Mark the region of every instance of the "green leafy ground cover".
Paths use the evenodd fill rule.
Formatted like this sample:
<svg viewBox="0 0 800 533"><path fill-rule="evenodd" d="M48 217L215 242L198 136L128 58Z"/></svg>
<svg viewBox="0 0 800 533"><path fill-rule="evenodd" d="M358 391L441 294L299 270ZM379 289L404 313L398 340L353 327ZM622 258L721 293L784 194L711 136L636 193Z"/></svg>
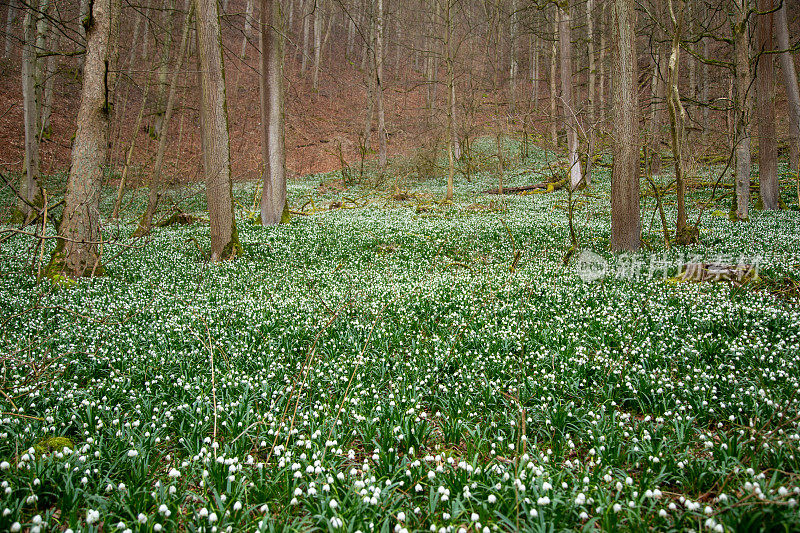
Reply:
<svg viewBox="0 0 800 533"><path fill-rule="evenodd" d="M245 223L246 207L237 211L245 256L234 262L207 264L208 228L201 223L158 229L142 249L107 248L106 276L63 289L36 283L29 271L31 239L21 236L4 242L1 251L0 531L243 531L247 530L412 531L710 530L715 531L798 530L800 318L796 304L763 286L739 288L723 283L675 283L667 279L689 252L703 259L761 257L761 275L772 280L798 279L800 220L797 212L753 213L750 223L736 225L710 207L702 219L701 244L684 251L662 247L652 199L643 200L643 226L652 250L616 258L607 251L610 231L607 169L600 169L589 195L577 194L576 222L582 245L608 259L611 276L586 284L562 258L569 245L563 193L502 198L476 195L496 184L489 174L457 182L454 205L436 205L445 187L441 179L402 184L412 197L399 202L367 186L319 194L317 185L336 176L312 176L292 182L289 194L295 210L312 197L320 208L350 197L367 206L294 217L289 225L267 229ZM539 154L505 176L508 187L542 180L528 169L545 166ZM127 205L128 219L105 227L107 236L131 234L144 192ZM616 276L633 258L646 265L634 279ZM202 195L188 198L181 207L204 217ZM251 205L253 184L241 184L236 192L242 206ZM670 267L649 275L654 257ZM695 217L702 191L688 202Z"/></svg>

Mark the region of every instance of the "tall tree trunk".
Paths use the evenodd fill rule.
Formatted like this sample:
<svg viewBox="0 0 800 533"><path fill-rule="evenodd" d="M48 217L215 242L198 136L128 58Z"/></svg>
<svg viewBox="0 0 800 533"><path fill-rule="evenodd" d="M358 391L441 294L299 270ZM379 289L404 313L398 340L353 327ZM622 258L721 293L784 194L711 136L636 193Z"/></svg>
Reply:
<svg viewBox="0 0 800 533"><path fill-rule="evenodd" d="M253 0L247 0L243 33L242 43L239 56L239 59L244 62L247 58L247 47L252 29L253 15ZM236 79L234 85L233 94L238 96L242 71L246 69L246 66L237 70Z"/></svg>
<svg viewBox="0 0 800 533"><path fill-rule="evenodd" d="M37 10L29 5L25 9L23 54L22 61L22 76L23 112L25 152L24 157L24 175L21 181L20 194L25 200L20 199L17 205L15 218L27 225L32 221L36 214L29 204L42 205L42 195L39 172L39 119L40 103L38 99L39 94L37 83L39 68L39 61L37 57L36 43L37 37L36 32Z"/></svg>
<svg viewBox="0 0 800 533"><path fill-rule="evenodd" d="M45 60L44 73L44 85L41 109L40 124L41 137L46 137L50 135L51 131L51 122L55 76L56 70L57 54L60 49L60 33L53 27L49 32L49 42L48 46L51 53Z"/></svg>
<svg viewBox="0 0 800 533"><path fill-rule="evenodd" d="M573 97L572 61L571 24L571 18L568 7L560 7L559 36L561 72L562 102L568 145L568 158L570 181L570 186L573 190L579 186L582 180L582 171L578 153L579 149L577 112L574 106Z"/></svg>
<svg viewBox="0 0 800 533"><path fill-rule="evenodd" d="M591 175L595 144L596 110L595 111L596 85L596 66L595 61L594 38L593 16L594 8L594 0L587 0L586 3L588 68L588 96L587 100L588 120L588 149L585 172L585 180L587 187L591 182Z"/></svg>
<svg viewBox="0 0 800 533"><path fill-rule="evenodd" d="M428 13L431 19L427 26L425 53L425 65L426 91L425 95L426 121L431 121L435 115L436 111L436 97L438 85L438 72L437 55L433 47L437 41L434 37L436 28L436 23L440 17L440 3L436 0L429 0L430 13Z"/></svg>
<svg viewBox="0 0 800 533"><path fill-rule="evenodd" d="M308 59L310 58L311 50L310 28L312 12L308 9L314 2L316 0L304 0L302 4L302 11L303 19L302 23L303 41L302 47L300 48L301 54L301 74L305 74L308 67Z"/></svg>
<svg viewBox="0 0 800 533"><path fill-rule="evenodd" d="M322 46L322 33L324 21L323 16L323 0L315 0L314 15L314 55L312 79L312 88L314 91L318 91L319 73L321 64Z"/></svg>
<svg viewBox="0 0 800 533"><path fill-rule="evenodd" d="M375 59L375 78L376 76L375 92L377 116L378 121L379 153L379 164L381 169L385 168L387 161L387 135L385 123L385 119L383 93L383 75L384 53L383 37L384 31L383 0L377 0L376 34Z"/></svg>
<svg viewBox="0 0 800 533"><path fill-rule="evenodd" d="M365 128L363 138L363 148L364 152L369 151L371 144L371 138L374 110L376 83L376 78L374 74L374 49L375 43L374 18L371 11L373 4L369 1L367 8L368 13L363 14L369 25L367 33L368 40L364 45L364 58L366 59L364 71L365 73L367 89L367 106Z"/></svg>
<svg viewBox="0 0 800 533"><path fill-rule="evenodd" d="M800 93L794 61L790 47L786 8L787 0L783 0L780 9L774 14L776 30L777 48L781 51L779 55L788 108L790 145L790 168L796 172L800 167Z"/></svg>
<svg viewBox="0 0 800 533"><path fill-rule="evenodd" d="M162 26L164 29L158 64L158 87L156 99L156 108L154 113L151 134L158 139L164 125L166 102L168 87L168 82L170 55L172 47L173 19L173 15L175 4L174 0L168 0L164 5L164 10L162 14Z"/></svg>
<svg viewBox="0 0 800 533"><path fill-rule="evenodd" d="M635 7L634 0L614 0L612 7L613 28L612 51L613 77L612 81L614 134L613 141L612 196L612 223L611 246L613 251L635 251L639 249L641 240L641 229L639 205L639 171L640 155L638 105L635 42Z"/></svg>
<svg viewBox="0 0 800 533"><path fill-rule="evenodd" d="M609 24L607 24L608 17L607 14L607 1L601 4L600 18L601 22L600 26L599 78L598 97L597 104L595 107L598 111L598 121L603 122L606 118L606 64L607 48L606 43Z"/></svg>
<svg viewBox="0 0 800 533"><path fill-rule="evenodd" d="M455 105L454 70L453 61L453 31L452 8L452 0L446 0L445 17L445 53L448 101L447 106L448 162L448 173L447 180L446 201L453 201L454 189L455 146L457 137L454 117Z"/></svg>
<svg viewBox="0 0 800 533"><path fill-rule="evenodd" d="M558 144L558 135L557 126L558 122L557 115L558 106L557 101L557 54L558 32L559 24L558 19L560 10L556 9L554 17L553 30L553 37L550 56L550 78L549 82L550 104L550 133L552 142L555 148Z"/></svg>
<svg viewBox="0 0 800 533"><path fill-rule="evenodd" d="M541 51L537 36L534 33L531 37L531 53L532 59L530 68L531 80L531 98L535 109L539 109L539 86L540 80L539 75Z"/></svg>
<svg viewBox="0 0 800 533"><path fill-rule="evenodd" d="M709 127L710 96L709 91L710 82L709 67L708 63L704 61L701 67L701 100L703 105L702 116L703 143L706 143L708 139ZM709 58L709 39L706 37L702 37L702 42L703 58Z"/></svg>
<svg viewBox="0 0 800 533"><path fill-rule="evenodd" d="M789 162L791 170L796 171L800 168L800 95L793 55L790 42L786 10L787 0L782 0L780 4L780 8L773 14L776 38L776 43L779 54L783 83L787 101L789 129Z"/></svg>
<svg viewBox="0 0 800 533"><path fill-rule="evenodd" d="M655 36L653 45L653 67L650 92L650 124L649 128L650 138L649 152L650 160L650 170L652 174L660 174L662 161L661 154L662 107L667 98L665 67L667 63L666 55L660 42L666 39L659 27L662 25L660 12L663 6L663 0L654 0L653 4L656 20L654 31Z"/></svg>
<svg viewBox="0 0 800 533"><path fill-rule="evenodd" d="M169 124L174 108L178 79L181 71L189 40L189 33L194 6L189 4L189 0L187 0L185 8L187 12L179 50L173 70L170 82L165 106L163 122L159 135L159 143L155 161L149 185L148 205L133 236L144 236L151 231L153 218L160 198L162 186L161 177L168 135Z"/></svg>
<svg viewBox="0 0 800 533"><path fill-rule="evenodd" d="M241 61L246 59L247 46L251 31L252 32L253 0L247 0L243 33L242 46L241 45L240 57Z"/></svg>
<svg viewBox="0 0 800 533"><path fill-rule="evenodd" d="M509 69L510 91L510 112L514 115L516 106L517 81L519 68L517 59L518 53L517 48L519 17L517 0L511 0L510 40L510 62Z"/></svg>
<svg viewBox="0 0 800 533"><path fill-rule="evenodd" d="M756 65L756 83L758 111L759 155L759 182L760 192L763 208L769 210L775 210L779 208L779 189L777 167L777 146L775 120L775 100L773 56L770 52L773 50L773 14L774 4L773 0L758 0L758 10L763 14L756 16L757 36L759 55Z"/></svg>
<svg viewBox="0 0 800 533"><path fill-rule="evenodd" d="M81 96L72 151L72 159L65 197L65 205L58 231L58 241L47 270L49 277L60 275L73 278L102 274L100 243L101 239L99 206L104 164L106 159L108 128L113 107L109 99L115 70L111 60L114 56L114 25L118 22L119 0L94 0L91 5L91 15L86 28L87 43L82 80Z"/></svg>
<svg viewBox="0 0 800 533"><path fill-rule="evenodd" d="M81 38L81 44L87 45L87 34L86 25L90 20L90 0L80 0L79 9L79 17L80 17L78 26L79 34ZM77 56L78 66L79 70L84 69L85 54L81 54Z"/></svg>
<svg viewBox="0 0 800 533"><path fill-rule="evenodd" d="M668 0L668 8L673 28L672 48L668 66L668 108L671 130L671 140L676 180L677 200L676 242L683 245L690 244L696 240L691 231L687 228L685 202L685 184L683 162L685 135L685 111L681 103L678 85L679 81L680 50L683 28L684 0Z"/></svg>
<svg viewBox="0 0 800 533"><path fill-rule="evenodd" d="M748 91L750 76L747 18L748 10L748 0L734 0L735 11L732 27L735 59L734 63L735 77L734 103L733 107L734 117L734 136L733 140L736 159L735 178L735 205L732 215L735 220L747 220L749 212L751 169L751 150L750 145Z"/></svg>
<svg viewBox="0 0 800 533"><path fill-rule="evenodd" d="M225 82L220 26L216 0L194 0L197 23L198 47L201 66L201 95L200 104L204 111L203 129L204 147L208 155L204 158L205 165L206 191L211 230L211 261L217 261L235 257L242 252L236 227L232 196L229 133L226 107Z"/></svg>
<svg viewBox="0 0 800 533"><path fill-rule="evenodd" d="M283 67L283 31L279 0L261 0L261 9L260 18L262 51L260 88L262 127L262 156L264 163L264 172L262 196L260 205L262 226L275 225L288 220L287 187L285 160L285 151Z"/></svg>
<svg viewBox="0 0 800 533"><path fill-rule="evenodd" d="M143 16L144 21L143 26L142 33L142 37L141 58L146 59L149 54L149 40L150 24L151 10L149 6L149 2L145 1L145 4Z"/></svg>
<svg viewBox="0 0 800 533"><path fill-rule="evenodd" d="M348 60L352 58L354 50L356 27L352 15L348 14L347 19L347 32L346 59Z"/></svg>
<svg viewBox="0 0 800 533"><path fill-rule="evenodd" d="M8 59L11 57L12 45L14 38L14 24L19 14L18 0L8 0L6 21L5 28L5 39L4 58Z"/></svg>

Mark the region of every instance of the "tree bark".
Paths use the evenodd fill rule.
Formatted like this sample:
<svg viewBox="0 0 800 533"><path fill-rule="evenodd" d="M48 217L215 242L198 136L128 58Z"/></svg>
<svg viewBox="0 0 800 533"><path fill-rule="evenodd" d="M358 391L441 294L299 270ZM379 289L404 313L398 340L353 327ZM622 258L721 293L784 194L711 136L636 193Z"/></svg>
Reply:
<svg viewBox="0 0 800 533"><path fill-rule="evenodd" d="M570 181L570 186L574 191L582 181L582 171L578 154L579 148L577 111L574 106L573 95L571 26L571 16L568 7L559 7L560 12L559 31L560 57L561 69L562 105L568 144L568 158Z"/></svg>
<svg viewBox="0 0 800 533"><path fill-rule="evenodd" d="M262 156L264 163L264 175L260 211L262 226L275 225L288 220L287 187L285 160L285 128L283 73L283 34L280 0L261 0L260 24L262 45L260 87L262 134Z"/></svg>
<svg viewBox="0 0 800 533"><path fill-rule="evenodd" d="M510 91L510 112L514 115L516 106L517 81L519 68L517 58L518 53L517 48L519 17L517 0L511 0L510 29L510 60L509 69Z"/></svg>
<svg viewBox="0 0 800 533"><path fill-rule="evenodd" d="M598 98L596 108L598 112L598 122L604 122L606 118L606 92L606 63L607 49L606 44L608 28L607 19L607 2L603 2L601 5L600 17L601 21L600 29L599 54L599 77Z"/></svg>
<svg viewBox="0 0 800 533"><path fill-rule="evenodd" d="M189 31L194 8L187 0L186 8L187 12L179 50L173 70L169 86L165 107L162 127L159 133L159 143L155 161L149 185L148 205L133 236L138 237L146 235L151 231L153 218L160 198L162 186L161 177L168 135L169 124L174 108L178 79L181 71L189 40Z"/></svg>
<svg viewBox="0 0 800 533"><path fill-rule="evenodd" d="M211 240L211 261L230 259L241 254L233 207L228 124L226 106L225 83L221 36L217 4L216 0L194 0L197 24L198 45L201 67L201 93L200 104L203 111L203 129L204 145L207 155L204 159L207 202L209 211Z"/></svg>
<svg viewBox="0 0 800 533"><path fill-rule="evenodd" d="M159 138L163 127L165 127L166 102L168 90L168 83L170 54L172 49L173 15L175 4L175 0L168 0L165 4L162 18L163 38L159 55L158 68L158 88L156 98L156 109L154 114L151 133L155 138Z"/></svg>
<svg viewBox="0 0 800 533"><path fill-rule="evenodd" d="M596 89L596 66L595 61L594 38L593 16L594 8L594 0L586 0L587 35L588 73L588 96L587 100L588 122L588 149L585 172L585 182L587 186L591 184L591 175L595 144L595 137L594 133L596 125L595 95Z"/></svg>
<svg viewBox="0 0 800 533"><path fill-rule="evenodd" d="M375 63L376 90L375 92L378 126L379 148L379 165L381 169L385 168L387 161L387 136L385 120L383 93L383 79L384 47L383 43L384 29L383 0L377 0Z"/></svg>
<svg viewBox="0 0 800 533"><path fill-rule="evenodd" d="M78 109L77 126L72 151L72 159L65 197L65 205L58 231L58 240L46 273L51 277L59 275L75 278L102 274L100 243L101 239L99 205L104 165L106 158L108 128L113 108L110 99L115 67L110 59L114 57L113 44L113 24L117 24L119 9L119 0L94 0L91 5L91 14L86 23L87 46L85 55L80 104Z"/></svg>
<svg viewBox="0 0 800 533"><path fill-rule="evenodd" d="M56 69L57 55L60 49L60 34L51 24L51 28L48 34L48 47L51 54L45 59L44 74L44 84L40 118L40 132L42 137L50 136L51 130L51 122L54 87Z"/></svg>
<svg viewBox="0 0 800 533"><path fill-rule="evenodd" d="M786 8L787 0L783 0L780 9L774 14L776 30L777 48L781 51L779 55L788 108L790 145L790 168L796 172L800 167L800 93L794 61L790 47Z"/></svg>
<svg viewBox="0 0 800 533"><path fill-rule="evenodd" d="M446 201L452 201L454 193L454 180L455 154L457 139L454 114L455 110L455 90L453 56L453 31L452 8L452 0L446 0L445 17L445 55L448 99L447 106L448 161L448 170L446 196Z"/></svg>
<svg viewBox="0 0 800 533"><path fill-rule="evenodd" d="M676 242L683 245L690 244L695 241L694 237L687 227L685 203L685 184L683 162L685 135L685 118L686 114L681 102L678 85L679 81L680 50L683 27L683 16L685 5L683 0L668 0L668 6L673 29L672 49L668 65L668 108L671 130L671 140L676 180L677 196Z"/></svg>
<svg viewBox="0 0 800 533"><path fill-rule="evenodd" d="M426 117L426 121L431 122L436 113L436 99L438 84L438 70L437 57L434 48L436 41L434 37L436 23L440 16L440 3L436 0L429 0L430 11L428 14L431 19L427 26L425 53L425 66L426 88L425 99Z"/></svg>
<svg viewBox="0 0 800 533"><path fill-rule="evenodd" d="M773 13L774 5L773 0L758 0L758 9L762 14L756 17L758 46L760 55L756 64L756 86L758 97L759 165L759 187L763 208L767 210L777 210L779 206L779 190L777 166L777 147L775 117L775 100L773 54L769 53L773 50Z"/></svg>
<svg viewBox="0 0 800 533"><path fill-rule="evenodd" d="M37 81L39 68L39 61L37 57L36 42L37 38L36 31L37 10L29 6L25 8L23 53L21 78L22 82L24 134L25 151L24 156L24 174L21 181L19 193L27 202L20 199L17 204L16 210L18 214L13 217L26 225L32 221L36 214L29 204L41 205L42 199L39 171L39 115L40 107L38 85Z"/></svg>
<svg viewBox="0 0 800 533"><path fill-rule="evenodd" d="M321 64L322 46L322 32L324 21L322 8L323 4L323 0L315 0L314 15L313 26L314 24L314 56L312 78L312 88L314 91L318 91L319 77L319 73Z"/></svg>
<svg viewBox="0 0 800 533"><path fill-rule="evenodd" d="M747 220L749 213L751 171L751 150L750 145L748 91L750 80L747 16L748 10L748 0L735 0L734 4L736 12L733 16L732 27L735 60L734 64L735 76L734 102L733 108L734 118L734 149L736 158L735 179L735 205L732 215L735 220Z"/></svg>
<svg viewBox="0 0 800 533"><path fill-rule="evenodd" d="M558 109L557 98L557 54L558 32L559 25L558 20L560 10L556 9L554 17L553 28L553 37L550 56L550 78L549 82L550 110L550 135L554 147L558 146L557 113Z"/></svg>
<svg viewBox="0 0 800 533"><path fill-rule="evenodd" d="M612 62L614 66L612 80L614 133L613 141L612 196L612 224L611 247L614 252L639 250L641 240L641 228L639 206L639 181L640 145L638 141L638 133L639 127L635 43L635 7L634 0L614 0L612 7L613 27L612 50Z"/></svg>
<svg viewBox="0 0 800 533"><path fill-rule="evenodd" d="M14 25L19 13L18 0L9 0L7 7L7 14L5 28L5 39L4 58L8 60L11 56L12 45L14 37L14 33L13 31Z"/></svg>
<svg viewBox="0 0 800 533"><path fill-rule="evenodd" d="M303 18L302 24L303 40L302 47L300 48L301 58L301 74L305 74L308 67L308 62L311 52L310 27L311 23L311 13L308 8L309 5L313 4L314 0L304 0L301 7Z"/></svg>

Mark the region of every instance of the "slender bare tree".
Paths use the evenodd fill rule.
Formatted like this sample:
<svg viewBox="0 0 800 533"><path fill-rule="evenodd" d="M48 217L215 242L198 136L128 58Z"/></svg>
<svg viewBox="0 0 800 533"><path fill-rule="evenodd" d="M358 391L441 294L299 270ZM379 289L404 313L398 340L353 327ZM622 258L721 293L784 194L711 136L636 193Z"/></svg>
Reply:
<svg viewBox="0 0 800 533"><path fill-rule="evenodd" d="M582 183L582 172L580 160L578 155L579 149L579 127L577 113L573 99L572 43L571 36L571 17L568 4L559 7L559 40L561 75L561 97L568 144L568 158L570 181L570 187L574 190Z"/></svg>
<svg viewBox="0 0 800 533"><path fill-rule="evenodd" d="M25 136L24 174L21 179L20 190L20 198L17 205L15 218L27 225L37 214L33 206L42 204L42 194L39 178L39 116L40 106L38 85L39 71L39 63L36 46L37 37L36 24L40 12L33 6L25 6L24 37L22 59L22 71L23 117Z"/></svg>
<svg viewBox="0 0 800 533"><path fill-rule="evenodd" d="M736 161L735 170L735 186L734 207L732 211L732 218L736 220L747 220L749 213L751 170L751 153L749 127L749 86L751 78L750 71L750 59L748 37L748 23L749 9L748 0L734 0L732 18L731 22L734 46L734 71L735 75L733 97L734 128L733 143Z"/></svg>
<svg viewBox="0 0 800 533"><path fill-rule="evenodd" d="M454 57L454 33L453 28L454 24L453 15L453 0L445 0L445 55L447 90L448 99L447 106L448 163L448 170L446 196L445 200L449 202L453 200L454 188L454 174L456 154L457 135L455 121L455 99L456 95L455 88Z"/></svg>
<svg viewBox="0 0 800 533"><path fill-rule="evenodd" d="M12 46L14 39L14 31L13 33L14 24L19 14L18 0L8 0L6 21L5 28L5 37L4 58L9 59L11 56Z"/></svg>
<svg viewBox="0 0 800 533"><path fill-rule="evenodd" d="M173 113L177 91L178 79L182 69L184 57L188 46L191 22L194 6L187 0L183 9L187 12L185 20L179 51L174 66L165 103L163 122L159 131L159 143L149 185L148 205L133 236L142 236L147 234L151 231L153 219L161 195L162 183L162 171L168 136L169 124Z"/></svg>
<svg viewBox="0 0 800 533"><path fill-rule="evenodd" d="M112 61L115 46L113 25L117 23L119 10L119 0L94 0L91 4L91 13L85 25L87 43L83 70L81 96L72 151L72 159L65 197L65 205L58 231L58 240L47 269L48 275L52 277L58 275L72 277L91 276L103 273L100 248L101 240L99 204L104 165L106 161L108 129L112 111L110 88L115 74L115 66Z"/></svg>
<svg viewBox="0 0 800 533"><path fill-rule="evenodd" d="M211 260L216 261L232 258L241 254L242 250L239 242L233 207L229 135L226 105L224 67L222 53L222 45L217 0L194 0L197 25L197 37L200 66L202 123L203 148L205 152L204 161L204 169L211 230Z"/></svg>
<svg viewBox="0 0 800 533"><path fill-rule="evenodd" d="M596 109L595 111L596 97L596 72L594 38L594 26L593 22L594 12L594 0L586 0L587 51L588 59L588 73L587 106L588 128L587 134L588 138L588 148L584 179L587 186L591 184L591 176L595 145Z"/></svg>
<svg viewBox="0 0 800 533"><path fill-rule="evenodd" d="M669 74L667 88L668 96L667 100L670 123L671 140L676 180L677 196L677 215L675 239L678 244L687 245L696 242L696 236L695 229L687 225L685 202L684 149L686 141L686 113L681 101L678 84L680 75L679 68L685 4L683 0L668 0L668 10L673 28L672 48L668 65Z"/></svg>
<svg viewBox="0 0 800 533"><path fill-rule="evenodd" d="M260 83L262 142L262 158L264 162L263 188L260 206L262 226L273 225L288 221L287 186L285 160L285 128L283 73L283 32L280 0L261 0L260 24L261 34L261 70Z"/></svg>
<svg viewBox="0 0 800 533"><path fill-rule="evenodd" d="M376 0L376 36L374 53L375 55L375 92L378 127L379 155L379 164L382 169L387 165L387 134L385 122L384 101L383 69L384 61L384 13L383 0Z"/></svg>
<svg viewBox="0 0 800 533"><path fill-rule="evenodd" d="M775 119L775 99L773 59L773 28L773 13L775 5L773 0L758 0L757 5L760 14L756 17L758 52L756 67L757 108L759 144L758 158L759 162L759 188L763 208L769 210L776 210L779 206L779 191L777 161L777 145Z"/></svg>
<svg viewBox="0 0 800 533"><path fill-rule="evenodd" d="M776 36L782 74L789 114L790 152L790 168L796 171L800 168L800 93L794 61L790 47L789 35L786 10L787 0L782 0L779 8L775 15Z"/></svg>
<svg viewBox="0 0 800 533"><path fill-rule="evenodd" d="M775 36L778 42L778 49L780 53L781 70L783 71L783 86L786 91L786 99L789 109L789 165L792 170L798 170L800 166L800 91L797 86L797 73L794 66L794 61L789 43L789 26L786 20L786 8L787 0L782 0L779 10L775 12Z"/></svg>
<svg viewBox="0 0 800 533"><path fill-rule="evenodd" d="M613 142L612 193L611 199L612 209L612 223L611 246L613 251L634 251L640 248L641 238L639 180L640 146L638 133L639 127L636 63L635 32L635 0L614 0L612 7L612 61L613 123L614 127Z"/></svg>

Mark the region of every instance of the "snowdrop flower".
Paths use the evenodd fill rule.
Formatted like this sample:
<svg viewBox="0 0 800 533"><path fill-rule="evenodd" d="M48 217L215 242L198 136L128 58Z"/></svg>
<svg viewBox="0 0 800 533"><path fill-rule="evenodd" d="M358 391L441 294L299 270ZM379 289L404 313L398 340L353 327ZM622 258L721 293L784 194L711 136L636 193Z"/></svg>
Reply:
<svg viewBox="0 0 800 533"><path fill-rule="evenodd" d="M494 494L490 494L487 499L488 503L490 504L494 504L497 500L496 496Z"/></svg>
<svg viewBox="0 0 800 533"><path fill-rule="evenodd" d="M181 472L174 468L171 468L168 474L169 477L175 479L181 476Z"/></svg>
<svg viewBox="0 0 800 533"><path fill-rule="evenodd" d="M135 449L131 449L127 452L127 456L130 458L134 458L138 456L139 454L139 452Z"/></svg>
<svg viewBox="0 0 800 533"><path fill-rule="evenodd" d="M99 511L91 509L87 510L86 520L87 524L93 524L99 520L100 516L100 515Z"/></svg>
<svg viewBox="0 0 800 533"><path fill-rule="evenodd" d="M218 517L216 513L213 512L209 514L208 518L208 522L212 524L218 521Z"/></svg>

